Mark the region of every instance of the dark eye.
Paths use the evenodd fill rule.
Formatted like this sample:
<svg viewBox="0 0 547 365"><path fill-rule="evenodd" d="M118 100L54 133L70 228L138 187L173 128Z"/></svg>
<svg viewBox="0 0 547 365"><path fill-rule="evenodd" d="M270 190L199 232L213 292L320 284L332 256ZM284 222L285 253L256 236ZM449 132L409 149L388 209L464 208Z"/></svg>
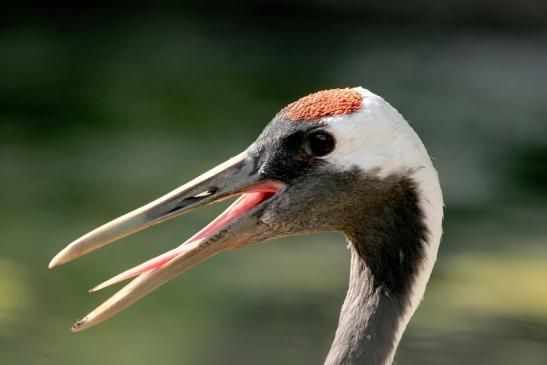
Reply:
<svg viewBox="0 0 547 365"><path fill-rule="evenodd" d="M309 154L313 156L320 157L324 156L332 152L335 146L335 142L334 137L330 134L324 131L317 131L309 134L303 146L305 151Z"/></svg>

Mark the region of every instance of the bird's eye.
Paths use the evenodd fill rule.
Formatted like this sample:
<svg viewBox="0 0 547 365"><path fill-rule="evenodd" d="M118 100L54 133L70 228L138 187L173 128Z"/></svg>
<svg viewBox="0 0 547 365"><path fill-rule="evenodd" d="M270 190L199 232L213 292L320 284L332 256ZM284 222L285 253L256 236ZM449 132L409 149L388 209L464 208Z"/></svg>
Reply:
<svg viewBox="0 0 547 365"><path fill-rule="evenodd" d="M335 146L335 142L334 137L330 134L324 131L316 131L309 134L303 146L305 151L309 154L316 157L321 157L326 155L333 151Z"/></svg>

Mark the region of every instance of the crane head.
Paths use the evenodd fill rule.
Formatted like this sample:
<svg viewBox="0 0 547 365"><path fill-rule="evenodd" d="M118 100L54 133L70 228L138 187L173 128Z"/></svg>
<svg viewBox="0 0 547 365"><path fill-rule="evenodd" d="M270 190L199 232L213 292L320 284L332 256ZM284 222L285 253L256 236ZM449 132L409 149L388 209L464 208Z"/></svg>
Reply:
<svg viewBox="0 0 547 365"><path fill-rule="evenodd" d="M431 163L422 143L398 112L380 97L365 89L359 87L323 91L309 95L287 106L278 113L255 141L241 153L171 192L90 232L71 243L54 257L48 267L52 268L73 260L112 242L151 226L182 215L200 207L238 196L237 200L207 226L176 248L120 274L96 287L92 291L135 277L131 282L73 326L75 332L95 325L111 317L186 270L221 252L283 236L328 231L349 232L352 216L358 210L367 209L367 204L380 204L374 198L385 195L382 188L394 176L409 174ZM355 197L363 195L371 197L365 204Z"/></svg>

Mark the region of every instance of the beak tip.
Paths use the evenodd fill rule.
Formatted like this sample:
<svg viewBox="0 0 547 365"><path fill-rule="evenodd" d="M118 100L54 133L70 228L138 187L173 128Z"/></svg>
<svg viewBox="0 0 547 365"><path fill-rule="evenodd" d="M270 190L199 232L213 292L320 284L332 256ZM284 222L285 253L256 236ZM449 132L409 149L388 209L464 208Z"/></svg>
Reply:
<svg viewBox="0 0 547 365"><path fill-rule="evenodd" d="M74 255L72 253L71 246L69 245L62 250L53 257L48 266L49 269L52 269L56 267L64 264L74 259Z"/></svg>
<svg viewBox="0 0 547 365"><path fill-rule="evenodd" d="M74 332L79 332L85 329L87 327L83 326L86 324L86 318L82 318L84 319L79 320L75 323L73 325L71 328L71 331Z"/></svg>
<svg viewBox="0 0 547 365"><path fill-rule="evenodd" d="M63 258L62 252L61 252L55 256L50 262L48 266L49 269L52 269L56 267L61 265L66 262Z"/></svg>
<svg viewBox="0 0 547 365"><path fill-rule="evenodd" d="M52 269L56 267L57 265L58 267L58 264L55 259L56 258L52 259L48 265L48 269Z"/></svg>

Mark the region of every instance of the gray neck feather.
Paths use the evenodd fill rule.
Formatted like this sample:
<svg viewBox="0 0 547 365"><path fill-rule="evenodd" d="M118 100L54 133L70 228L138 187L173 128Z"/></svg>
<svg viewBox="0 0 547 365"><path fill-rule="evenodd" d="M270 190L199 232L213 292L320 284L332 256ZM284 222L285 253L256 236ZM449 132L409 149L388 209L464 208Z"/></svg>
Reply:
<svg viewBox="0 0 547 365"><path fill-rule="evenodd" d="M413 288L427 278L419 275L424 269L423 265L429 232L425 225L422 211L418 203L417 189L411 179L395 177L378 181L371 180L365 185L370 186L374 184L382 187L374 194L355 194L357 207L351 210L353 217L348 222L345 232L350 244L351 260L349 287L341 312L335 338L325 363L329 365L352 364L382 365L391 364L403 330L415 310L417 303L412 303Z"/></svg>
<svg viewBox="0 0 547 365"><path fill-rule="evenodd" d="M405 316L406 300L392 295L383 285L377 286L372 273L363 260L354 244L350 243L351 251L351 266L348 292L341 310L339 322L334 341L325 362L326 365L357 364L377 365L390 363L394 355L398 341L397 332L400 323Z"/></svg>

